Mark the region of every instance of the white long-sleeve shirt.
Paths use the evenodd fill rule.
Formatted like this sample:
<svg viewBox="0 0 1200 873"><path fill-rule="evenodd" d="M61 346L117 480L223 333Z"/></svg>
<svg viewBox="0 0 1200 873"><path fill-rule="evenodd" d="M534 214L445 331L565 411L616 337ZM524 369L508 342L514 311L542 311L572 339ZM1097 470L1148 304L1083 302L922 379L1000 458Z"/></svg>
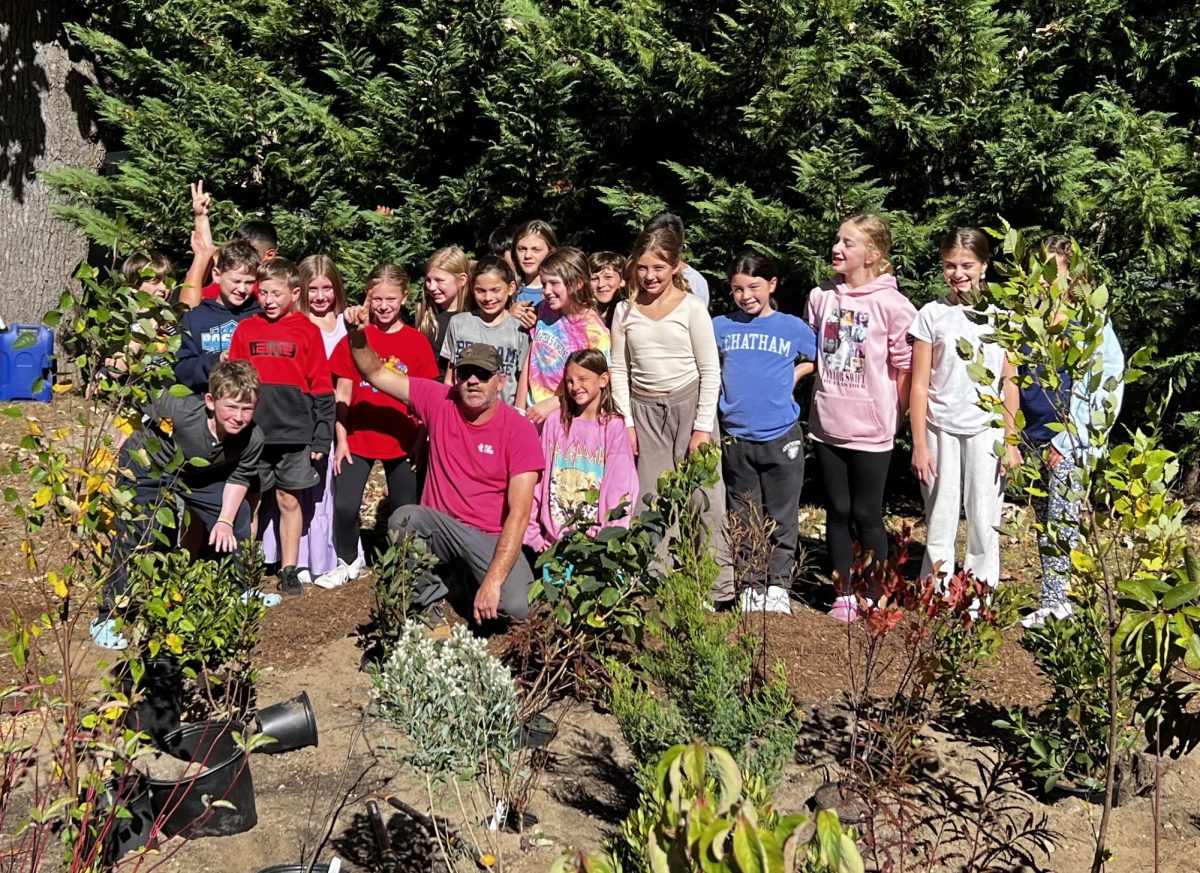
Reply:
<svg viewBox="0 0 1200 873"><path fill-rule="evenodd" d="M693 430L713 432L721 381L719 356L712 322L703 303L690 293L667 315L656 321L644 315L637 306L626 300L617 305L612 324L612 382L614 397L625 418L627 426L633 426L630 401L631 389L648 394L670 394L700 379L699 398Z"/></svg>

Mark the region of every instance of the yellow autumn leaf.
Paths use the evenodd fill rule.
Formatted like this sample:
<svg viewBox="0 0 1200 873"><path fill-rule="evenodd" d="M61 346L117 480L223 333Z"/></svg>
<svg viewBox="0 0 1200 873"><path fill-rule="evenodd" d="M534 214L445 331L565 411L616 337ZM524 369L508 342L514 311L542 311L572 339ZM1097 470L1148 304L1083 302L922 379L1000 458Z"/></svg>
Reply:
<svg viewBox="0 0 1200 873"><path fill-rule="evenodd" d="M59 394L71 391L74 387L73 383L69 382L65 382L54 385L52 389L53 393Z"/></svg>
<svg viewBox="0 0 1200 873"><path fill-rule="evenodd" d="M105 719L110 722L114 721L118 718L122 711L122 707L113 705L105 709L103 715Z"/></svg>
<svg viewBox="0 0 1200 873"><path fill-rule="evenodd" d="M159 420L159 428L165 435L170 436L173 434L173 422L169 417L165 417Z"/></svg>
<svg viewBox="0 0 1200 873"><path fill-rule="evenodd" d="M64 579L59 576L56 572L51 571L46 575L56 596L60 598L66 598L69 592L68 588Z"/></svg>
<svg viewBox="0 0 1200 873"><path fill-rule="evenodd" d="M97 471L109 471L115 464L116 456L104 446L100 446L94 452L90 460L90 467Z"/></svg>
<svg viewBox="0 0 1200 873"><path fill-rule="evenodd" d="M170 651L177 655L182 653L182 638L172 632L167 635L164 641Z"/></svg>
<svg viewBox="0 0 1200 873"><path fill-rule="evenodd" d="M35 492L32 501L33 508L39 508L48 504L51 500L53 496L52 489L48 486L43 486Z"/></svg>
<svg viewBox="0 0 1200 873"><path fill-rule="evenodd" d="M171 598L174 602L179 603L183 603L183 596L180 590L176 589L171 592Z"/></svg>
<svg viewBox="0 0 1200 873"><path fill-rule="evenodd" d="M38 420L33 418L27 418L27 425L30 433L35 436L42 436L44 432Z"/></svg>
<svg viewBox="0 0 1200 873"><path fill-rule="evenodd" d="M114 425L119 432L126 437L131 436L134 430L132 418L124 416L118 416L114 421Z"/></svg>

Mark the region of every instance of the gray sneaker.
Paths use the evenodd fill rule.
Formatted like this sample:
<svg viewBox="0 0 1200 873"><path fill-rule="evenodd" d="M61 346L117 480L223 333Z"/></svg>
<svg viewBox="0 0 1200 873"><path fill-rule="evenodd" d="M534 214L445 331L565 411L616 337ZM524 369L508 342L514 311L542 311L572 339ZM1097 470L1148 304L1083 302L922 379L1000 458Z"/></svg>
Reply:
<svg viewBox="0 0 1200 873"><path fill-rule="evenodd" d="M417 614L416 618L426 627L425 635L433 641L444 641L451 636L452 627L442 601L438 601L428 606Z"/></svg>

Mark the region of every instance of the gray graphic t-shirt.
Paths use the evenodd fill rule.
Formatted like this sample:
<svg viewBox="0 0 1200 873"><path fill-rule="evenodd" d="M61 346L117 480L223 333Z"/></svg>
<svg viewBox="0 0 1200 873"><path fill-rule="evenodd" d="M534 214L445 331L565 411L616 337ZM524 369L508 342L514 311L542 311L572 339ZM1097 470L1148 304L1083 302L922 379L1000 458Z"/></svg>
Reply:
<svg viewBox="0 0 1200 873"><path fill-rule="evenodd" d="M456 314L451 318L440 355L453 365L468 346L477 343L484 343L497 349L506 375L506 381L501 393L502 399L511 406L515 402L519 378L529 353L530 343L529 337L514 317L507 314L496 323L488 325L474 312Z"/></svg>

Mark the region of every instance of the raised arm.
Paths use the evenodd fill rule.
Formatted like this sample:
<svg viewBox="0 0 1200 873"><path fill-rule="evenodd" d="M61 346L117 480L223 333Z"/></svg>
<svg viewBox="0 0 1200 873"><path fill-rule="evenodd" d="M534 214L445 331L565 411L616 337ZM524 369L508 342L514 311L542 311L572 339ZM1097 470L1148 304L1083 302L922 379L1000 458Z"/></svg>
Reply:
<svg viewBox="0 0 1200 873"><path fill-rule="evenodd" d="M191 237L191 246L193 253L193 261L179 290L179 301L189 309L196 307L201 301L203 288L207 283L212 260L215 253L215 245L211 232L209 213L212 196L205 191L203 179L189 186L194 218L194 227Z"/></svg>
<svg viewBox="0 0 1200 873"><path fill-rule="evenodd" d="M365 329L368 323L369 314L366 306L355 306L346 310L344 317L350 349L356 366L362 374L364 379L378 390L406 404L409 402L409 379L407 375L384 367L373 349L368 346Z"/></svg>

